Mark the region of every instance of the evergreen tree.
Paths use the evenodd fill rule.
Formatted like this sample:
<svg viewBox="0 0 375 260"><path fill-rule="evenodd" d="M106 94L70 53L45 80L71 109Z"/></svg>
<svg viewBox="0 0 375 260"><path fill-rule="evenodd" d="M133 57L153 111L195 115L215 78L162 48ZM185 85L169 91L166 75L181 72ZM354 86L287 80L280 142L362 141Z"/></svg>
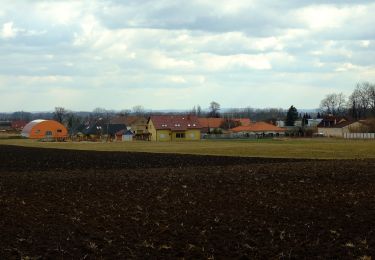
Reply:
<svg viewBox="0 0 375 260"><path fill-rule="evenodd" d="M295 122L298 118L298 112L296 108L292 105L289 109L287 113L286 122L285 121L287 127L288 126L294 126Z"/></svg>

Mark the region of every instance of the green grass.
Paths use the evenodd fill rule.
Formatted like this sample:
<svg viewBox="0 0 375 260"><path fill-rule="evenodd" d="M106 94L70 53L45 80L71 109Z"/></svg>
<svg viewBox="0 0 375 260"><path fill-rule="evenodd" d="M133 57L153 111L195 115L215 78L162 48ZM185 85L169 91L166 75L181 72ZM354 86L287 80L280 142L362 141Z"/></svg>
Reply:
<svg viewBox="0 0 375 260"><path fill-rule="evenodd" d="M109 151L125 151L144 152L167 153L197 154L214 155L239 156L260 157L306 158L332 159L371 158L375 158L375 140L354 140L317 138L315 139L291 139L269 140L235 140L231 141L223 140L206 140L190 142L145 142L141 141L129 142L96 143L90 142L65 142L61 143L55 142L39 142L34 140L0 139L0 144L6 144L33 147L86 150Z"/></svg>

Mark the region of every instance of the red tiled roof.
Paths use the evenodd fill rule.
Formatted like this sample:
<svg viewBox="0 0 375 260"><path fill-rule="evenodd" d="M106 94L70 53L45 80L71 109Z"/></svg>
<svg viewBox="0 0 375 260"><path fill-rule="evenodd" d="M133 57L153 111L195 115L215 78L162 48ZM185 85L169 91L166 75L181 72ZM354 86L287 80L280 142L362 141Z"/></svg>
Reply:
<svg viewBox="0 0 375 260"><path fill-rule="evenodd" d="M285 131L284 129L273 125L265 122L257 122L255 123L250 123L249 125L245 126L239 126L232 129L231 130L231 131L236 132L259 132L274 131L278 132L279 131Z"/></svg>
<svg viewBox="0 0 375 260"><path fill-rule="evenodd" d="M199 122L198 117L190 115L185 116L181 115L165 115L161 116L151 116L150 119L152 122L155 128L156 129L160 130L161 129L169 129L173 131L179 130L184 131L188 129L201 129L201 126Z"/></svg>
<svg viewBox="0 0 375 260"><path fill-rule="evenodd" d="M239 121L241 124L241 126L247 126L251 124L251 120L248 118L241 118L237 119L234 119L234 121Z"/></svg>
<svg viewBox="0 0 375 260"><path fill-rule="evenodd" d="M224 120L223 118L198 118L200 124L202 128L218 128L220 127Z"/></svg>
<svg viewBox="0 0 375 260"><path fill-rule="evenodd" d="M225 119L223 118L198 118L199 121L202 128L220 128ZM245 126L250 125L251 121L250 119L246 118L233 118L231 120L240 122L241 126Z"/></svg>

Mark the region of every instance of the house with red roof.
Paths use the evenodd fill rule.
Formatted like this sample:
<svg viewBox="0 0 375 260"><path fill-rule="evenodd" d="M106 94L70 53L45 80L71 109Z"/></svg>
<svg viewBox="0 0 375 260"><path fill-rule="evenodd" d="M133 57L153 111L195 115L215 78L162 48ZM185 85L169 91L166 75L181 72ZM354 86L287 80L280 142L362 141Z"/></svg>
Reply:
<svg viewBox="0 0 375 260"><path fill-rule="evenodd" d="M258 135L267 136L278 136L283 135L285 134L285 130L286 129L275 126L275 125L264 122L254 122L247 125L242 125L231 129L231 131L237 135L242 136Z"/></svg>
<svg viewBox="0 0 375 260"><path fill-rule="evenodd" d="M199 123L198 117L190 115L162 115L160 116L151 116L148 121L147 126L151 141L173 141L196 140L200 140L201 138L200 131L201 133L201 127Z"/></svg>
<svg viewBox="0 0 375 260"><path fill-rule="evenodd" d="M202 132L205 133L212 133L215 129L219 129L222 130L222 127L226 120L228 121L229 120L234 122L241 126L246 126L250 124L251 122L251 120L247 118L198 118L200 124L202 128Z"/></svg>

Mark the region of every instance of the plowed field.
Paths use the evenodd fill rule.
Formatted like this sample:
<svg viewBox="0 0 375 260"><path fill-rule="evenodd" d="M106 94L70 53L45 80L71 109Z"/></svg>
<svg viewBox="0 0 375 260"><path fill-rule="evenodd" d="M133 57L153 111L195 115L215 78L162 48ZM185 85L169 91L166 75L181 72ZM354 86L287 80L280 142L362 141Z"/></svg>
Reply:
<svg viewBox="0 0 375 260"><path fill-rule="evenodd" d="M41 259L65 259L184 258L215 258L219 259L236 258L262 259L269 258L368 258L375 255L375 160L309 160L225 157L141 153L81 151L28 148L0 145L0 259L18 259L22 258Z"/></svg>

